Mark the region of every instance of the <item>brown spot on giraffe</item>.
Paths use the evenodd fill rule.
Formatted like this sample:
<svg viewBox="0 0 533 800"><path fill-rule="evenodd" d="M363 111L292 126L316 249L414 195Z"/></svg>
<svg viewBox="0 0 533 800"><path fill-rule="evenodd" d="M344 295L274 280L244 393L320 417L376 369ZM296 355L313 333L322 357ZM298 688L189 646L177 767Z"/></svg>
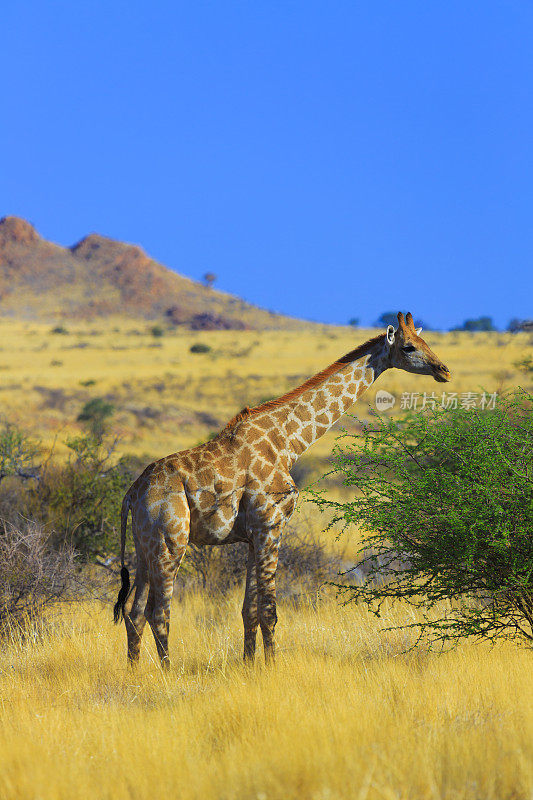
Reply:
<svg viewBox="0 0 533 800"><path fill-rule="evenodd" d="M386 332L369 340L283 396L252 408L245 408L227 424L213 441L166 457L149 465L125 494L121 514L121 538L122 584L114 611L115 621L125 618L130 664L138 660L145 621L151 626L162 665L169 665L168 642L173 583L188 543L215 545L244 541L249 549L243 610L245 659L254 659L257 629L261 627L266 661L274 657L274 630L277 621L275 579L282 530L297 504L298 493L289 470L304 451L322 436L384 370L394 367L420 374L431 374L438 381L450 380L449 370L430 349L414 326L412 314L398 314L398 329L389 326ZM137 563L132 599L125 608L129 597L129 574L123 563L127 520L130 510Z"/></svg>

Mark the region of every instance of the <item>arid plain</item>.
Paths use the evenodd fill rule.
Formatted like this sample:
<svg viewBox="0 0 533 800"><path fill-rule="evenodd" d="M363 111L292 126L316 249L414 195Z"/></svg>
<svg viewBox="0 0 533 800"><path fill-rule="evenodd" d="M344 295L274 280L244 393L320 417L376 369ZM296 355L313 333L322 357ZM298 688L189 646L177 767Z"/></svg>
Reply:
<svg viewBox="0 0 533 800"><path fill-rule="evenodd" d="M174 602L170 643L173 668L164 675L156 664L154 642L145 635L139 671L132 673L125 665L125 631L112 625L111 609L96 601L68 606L51 614L48 631L28 637L14 633L0 648L0 798L148 798L154 795L187 798L253 799L422 798L478 799L531 798L533 790L533 687L530 651L511 645L466 644L441 655L420 647L406 654L408 637L379 630L412 613L398 605L376 620L362 608L341 605L330 588L280 599L277 667L267 671L260 658L252 671L242 666L241 593L190 592ZM371 336L375 331L314 326L295 331L233 331L187 332L174 328L155 336L150 323L120 319L57 325L0 320L0 387L3 416L65 454L64 439L81 428L77 416L86 401L100 396L115 406L110 429L119 437L118 452L135 454L148 461L205 440L242 407L282 394ZM445 392L494 393L529 381L515 364L531 355L531 334L427 333L426 340L453 372ZM402 393L442 393L442 386L429 379L392 371L385 374L351 412L368 419L377 388L397 396L396 413ZM349 416L308 453L309 477L326 469L330 452L341 427L357 432L357 421ZM333 551L355 552L359 533L344 543L321 531L326 521L302 500L300 517ZM198 342L210 348L205 353L190 352Z"/></svg>
<svg viewBox="0 0 533 800"><path fill-rule="evenodd" d="M276 330L256 331L192 331L121 319L78 323L51 324L13 321L0 319L0 387L3 415L50 444L56 438L59 448L64 437L82 429L76 419L85 402L99 396L115 406L111 430L120 438L120 450L146 456L148 461L196 444L217 431L241 408L281 395L379 331L315 325L299 331ZM367 419L377 390L384 389L398 397L393 413L398 412L402 393L413 393L435 395L440 402L442 392L471 393L498 392L524 381L524 374L514 365L531 353L531 334L439 332L423 332L427 342L452 370L453 381L443 388L430 377L415 376L395 370L386 371L350 413ZM338 429L350 424L346 419L314 446L309 455L328 455ZM205 344L208 352L191 353L191 346Z"/></svg>

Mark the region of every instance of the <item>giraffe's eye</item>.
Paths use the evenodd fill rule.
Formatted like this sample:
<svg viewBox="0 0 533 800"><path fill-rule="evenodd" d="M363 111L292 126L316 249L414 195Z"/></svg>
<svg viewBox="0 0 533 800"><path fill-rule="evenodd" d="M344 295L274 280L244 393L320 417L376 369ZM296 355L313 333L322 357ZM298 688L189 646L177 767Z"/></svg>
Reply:
<svg viewBox="0 0 533 800"><path fill-rule="evenodd" d="M412 352L416 350L416 349L413 345L409 344L410 345L403 346L402 349L405 352Z"/></svg>

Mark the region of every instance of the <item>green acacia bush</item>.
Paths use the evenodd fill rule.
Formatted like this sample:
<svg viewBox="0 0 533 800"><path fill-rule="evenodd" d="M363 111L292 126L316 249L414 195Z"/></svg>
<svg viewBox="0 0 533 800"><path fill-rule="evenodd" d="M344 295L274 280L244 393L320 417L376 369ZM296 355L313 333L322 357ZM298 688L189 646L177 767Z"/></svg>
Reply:
<svg viewBox="0 0 533 800"><path fill-rule="evenodd" d="M91 560L118 551L120 535L120 512L123 496L139 470L137 464L124 457L117 460L114 454L115 442L96 438L90 434L66 440L71 454L66 463L58 463L51 460L43 468L39 481L34 483L30 490L26 512L31 518L44 524L54 532L54 540L59 547L68 542L84 560Z"/></svg>
<svg viewBox="0 0 533 800"><path fill-rule="evenodd" d="M119 541L120 511L123 495L144 466L142 460L125 456L117 459L115 452L117 441L91 432L65 441L70 453L68 460L57 458L53 452L46 452L39 442L7 420L0 427L0 539L7 534L1 523L9 523L12 529L23 529L26 521L38 523L47 533L47 547L73 547L83 560L91 560L117 550Z"/></svg>
<svg viewBox="0 0 533 800"><path fill-rule="evenodd" d="M361 552L361 573L367 577L360 585L338 586L351 599L366 603L377 615L387 601L403 600L419 609L418 620L404 627L416 627L432 641L456 641L459 637L516 638L533 643L533 395L520 389L502 398L496 410L443 410L411 414L399 420L378 417L364 432L362 443L350 434L341 435L334 451L334 473L340 474L353 492L348 502L330 501L315 489L310 498L322 508L333 512L331 524L360 525L367 533Z"/></svg>

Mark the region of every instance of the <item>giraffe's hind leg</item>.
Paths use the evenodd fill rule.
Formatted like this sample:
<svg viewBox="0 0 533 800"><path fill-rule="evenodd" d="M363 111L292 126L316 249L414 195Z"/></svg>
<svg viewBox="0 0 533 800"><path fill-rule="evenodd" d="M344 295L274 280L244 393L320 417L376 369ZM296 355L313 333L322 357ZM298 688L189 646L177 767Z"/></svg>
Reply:
<svg viewBox="0 0 533 800"><path fill-rule="evenodd" d="M133 601L130 611L125 616L125 622L127 634L128 650L128 660L131 665L135 665L139 658L142 634L146 623L145 610L149 590L149 586L147 566L142 554L138 549L137 554L137 564L136 575L134 585L135 592Z"/></svg>
<svg viewBox="0 0 533 800"><path fill-rule="evenodd" d="M170 620L170 610L174 581L188 543L189 535L190 513L184 492L173 495L164 502L158 522L157 529L154 533L158 540L156 555L149 564L149 590L145 613L153 633L159 658L163 667L170 667L168 643Z"/></svg>
<svg viewBox="0 0 533 800"><path fill-rule="evenodd" d="M170 609L173 590L174 575L170 578L151 580L146 613L153 634L159 659L163 668L168 668L170 664L168 645L170 622Z"/></svg>

